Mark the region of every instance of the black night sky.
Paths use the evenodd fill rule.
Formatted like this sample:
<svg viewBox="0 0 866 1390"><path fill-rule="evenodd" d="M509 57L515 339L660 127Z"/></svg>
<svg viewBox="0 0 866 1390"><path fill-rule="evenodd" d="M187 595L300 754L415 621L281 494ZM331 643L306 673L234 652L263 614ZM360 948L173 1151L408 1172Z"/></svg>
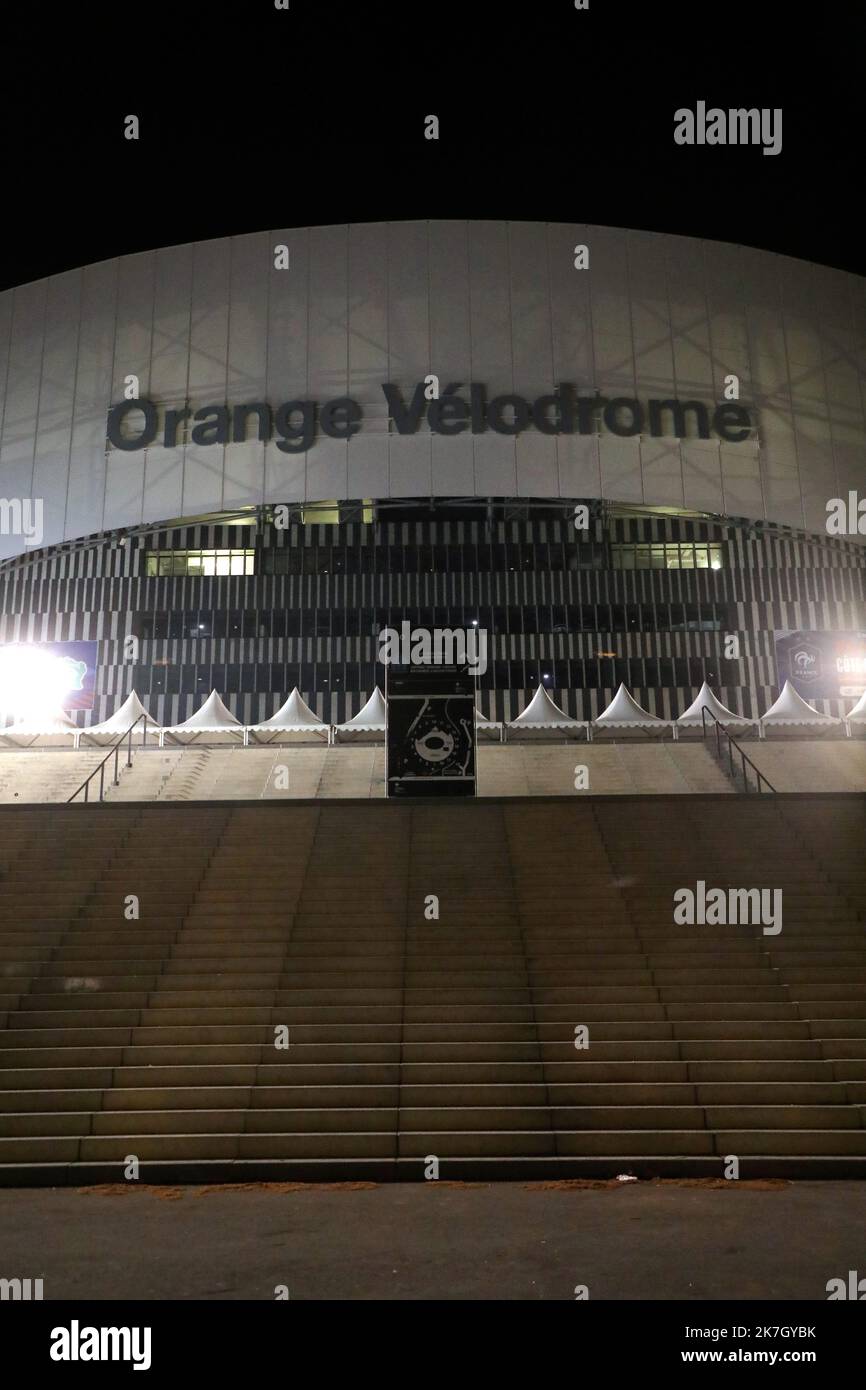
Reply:
<svg viewBox="0 0 866 1390"><path fill-rule="evenodd" d="M4 32L2 108L2 285L7 286L120 253L273 227L407 218L462 217L573 221L704 236L750 244L866 274L866 238L862 229L865 23L862 8L836 2L803 7L732 0L716 4L590 0L590 10L575 12L573 0L541 0L537 3L332 3L328 0L291 0L288 12L276 11L272 0L244 0L222 6L156 1L142 5L46 5ZM680 148L673 142L674 110L702 101L718 107L782 107L783 151L766 157L759 148ZM130 112L140 117L141 139L125 141L122 121ZM441 119L440 141L424 140L423 121L431 112Z"/></svg>

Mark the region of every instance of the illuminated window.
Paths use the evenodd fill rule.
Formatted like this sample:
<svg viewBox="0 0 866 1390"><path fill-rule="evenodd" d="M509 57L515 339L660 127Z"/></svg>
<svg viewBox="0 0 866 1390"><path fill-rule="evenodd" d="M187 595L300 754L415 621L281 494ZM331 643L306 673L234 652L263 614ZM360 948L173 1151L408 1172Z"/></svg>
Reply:
<svg viewBox="0 0 866 1390"><path fill-rule="evenodd" d="M300 509L300 519L303 524L338 525L349 520L359 521L368 524L373 522L373 501L368 499L361 502L360 515L357 510L357 504L350 504L327 500L307 505Z"/></svg>
<svg viewBox="0 0 866 1390"><path fill-rule="evenodd" d="M255 553L254 549L236 550L215 550L151 552L146 557L146 576L222 576L251 575L255 573Z"/></svg>
<svg viewBox="0 0 866 1390"><path fill-rule="evenodd" d="M720 569L723 564L723 547L721 543L669 543L665 544L642 545L616 544L611 545L612 564L614 569Z"/></svg>

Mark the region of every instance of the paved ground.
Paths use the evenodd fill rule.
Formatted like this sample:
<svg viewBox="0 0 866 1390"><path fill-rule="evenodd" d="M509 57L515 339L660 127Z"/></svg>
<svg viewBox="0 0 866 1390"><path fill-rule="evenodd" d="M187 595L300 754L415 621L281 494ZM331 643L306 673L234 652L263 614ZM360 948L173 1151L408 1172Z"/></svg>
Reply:
<svg viewBox="0 0 866 1390"><path fill-rule="evenodd" d="M273 1299L276 1285L287 1285L291 1299L479 1299L572 1300L577 1284L587 1284L591 1299L826 1299L826 1281L855 1268L866 1274L866 1183L838 1182L688 1184L671 1182L546 1187L542 1184L454 1185L431 1183L383 1185L138 1188L134 1185L85 1189L0 1190L0 1277L43 1277L45 1299Z"/></svg>

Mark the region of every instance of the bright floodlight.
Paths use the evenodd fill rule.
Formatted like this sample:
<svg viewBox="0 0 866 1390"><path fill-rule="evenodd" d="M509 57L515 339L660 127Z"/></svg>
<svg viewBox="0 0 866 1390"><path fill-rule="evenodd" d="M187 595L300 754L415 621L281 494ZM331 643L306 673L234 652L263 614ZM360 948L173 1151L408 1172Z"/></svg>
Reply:
<svg viewBox="0 0 866 1390"><path fill-rule="evenodd" d="M0 649L0 712L4 717L31 722L41 719L52 719L63 715L63 699L71 691L82 688L83 663L72 661L37 646L21 645L2 645Z"/></svg>

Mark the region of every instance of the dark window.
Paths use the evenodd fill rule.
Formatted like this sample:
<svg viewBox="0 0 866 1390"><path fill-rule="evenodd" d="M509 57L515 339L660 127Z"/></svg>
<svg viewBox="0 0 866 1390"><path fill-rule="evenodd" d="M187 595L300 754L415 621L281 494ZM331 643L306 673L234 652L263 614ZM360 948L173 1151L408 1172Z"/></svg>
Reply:
<svg viewBox="0 0 866 1390"><path fill-rule="evenodd" d="M715 604L702 604L700 607L701 629L706 630L720 630L721 626L721 619L717 612Z"/></svg>
<svg viewBox="0 0 866 1390"><path fill-rule="evenodd" d="M611 683L614 688L618 688L621 683L625 683L628 687L633 683L630 678L630 674L628 668L629 664L626 659L618 658L613 659L608 659L609 667L612 668L612 678Z"/></svg>
<svg viewBox="0 0 866 1390"><path fill-rule="evenodd" d="M690 683L698 688L703 684L705 677L705 664L703 658L689 658L689 673Z"/></svg>

